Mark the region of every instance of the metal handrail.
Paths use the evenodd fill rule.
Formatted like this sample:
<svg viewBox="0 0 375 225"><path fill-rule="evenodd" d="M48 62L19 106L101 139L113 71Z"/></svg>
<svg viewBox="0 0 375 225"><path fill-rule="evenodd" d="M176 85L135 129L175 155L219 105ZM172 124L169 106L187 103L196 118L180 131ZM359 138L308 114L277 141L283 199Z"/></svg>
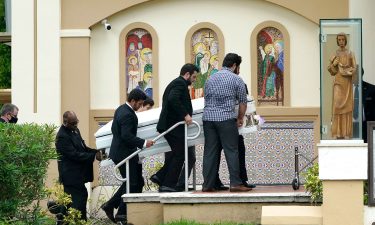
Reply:
<svg viewBox="0 0 375 225"><path fill-rule="evenodd" d="M195 139L199 136L201 132L201 128L198 122L197 122L193 120L192 123L195 124L198 128L198 132L193 136L188 136L187 133L187 126L188 126L185 121L181 121L175 124L167 130L156 137L151 141L155 142L178 126L182 124L185 124L185 191L188 191L188 153L187 140ZM143 150L143 148L136 151L123 160L114 167L114 174L115 176L119 181L126 182L126 190L128 194L130 190L130 186L129 165L129 160ZM126 177L124 178L120 177L117 172L117 169L125 163L126 163Z"/></svg>

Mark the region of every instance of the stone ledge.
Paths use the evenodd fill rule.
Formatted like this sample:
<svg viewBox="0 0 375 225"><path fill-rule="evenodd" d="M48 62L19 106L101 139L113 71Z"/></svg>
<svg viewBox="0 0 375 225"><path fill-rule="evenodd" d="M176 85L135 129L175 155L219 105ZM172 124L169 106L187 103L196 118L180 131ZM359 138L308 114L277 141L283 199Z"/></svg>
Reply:
<svg viewBox="0 0 375 225"><path fill-rule="evenodd" d="M319 178L322 180L366 180L367 178L368 167L367 166L368 156L367 143L365 143L361 140L332 140L323 142L330 145L324 145L318 144L319 158Z"/></svg>
<svg viewBox="0 0 375 225"><path fill-rule="evenodd" d="M126 194L122 196L124 201L129 203L152 202L159 202L165 204L171 204L194 203L265 203L269 202L278 203L310 203L310 195L306 193L302 192L276 193L237 193L221 192L213 193L191 192L179 192L177 193L142 193Z"/></svg>

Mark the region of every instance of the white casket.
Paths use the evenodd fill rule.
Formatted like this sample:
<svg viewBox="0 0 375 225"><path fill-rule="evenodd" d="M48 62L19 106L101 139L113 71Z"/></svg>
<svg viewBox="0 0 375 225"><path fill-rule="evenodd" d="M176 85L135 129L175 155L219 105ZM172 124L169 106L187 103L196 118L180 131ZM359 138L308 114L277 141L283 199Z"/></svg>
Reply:
<svg viewBox="0 0 375 225"><path fill-rule="evenodd" d="M137 113L138 119L138 127L137 136L143 139L153 139L159 135L156 129L156 127L159 117L161 111L161 107ZM197 122L202 128L200 134L197 138L192 140L188 140L188 146L193 146L204 143L203 126L202 118L203 114L204 102L204 98L200 98L192 100L193 112L193 120ZM98 130L95 134L96 140L96 146L98 149L105 148L108 156L109 151L112 140L112 134L111 132L112 120ZM139 155L141 158L156 154L166 152L171 150L169 146L164 138L160 138L154 145L146 150L140 152ZM255 104L252 98L248 98L247 110L246 113L255 113ZM257 126L243 127L239 129L239 133L248 133L252 132L257 131ZM188 126L188 136L195 136L199 128L193 124ZM109 162L101 161L105 164Z"/></svg>

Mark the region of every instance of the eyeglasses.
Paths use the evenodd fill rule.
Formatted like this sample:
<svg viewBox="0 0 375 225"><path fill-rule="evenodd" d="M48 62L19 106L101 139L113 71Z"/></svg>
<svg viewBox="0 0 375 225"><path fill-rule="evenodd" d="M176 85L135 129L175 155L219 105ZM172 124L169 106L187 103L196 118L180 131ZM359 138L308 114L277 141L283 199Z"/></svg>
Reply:
<svg viewBox="0 0 375 225"><path fill-rule="evenodd" d="M10 116L14 118L17 118L17 115L12 114L14 113L9 113Z"/></svg>

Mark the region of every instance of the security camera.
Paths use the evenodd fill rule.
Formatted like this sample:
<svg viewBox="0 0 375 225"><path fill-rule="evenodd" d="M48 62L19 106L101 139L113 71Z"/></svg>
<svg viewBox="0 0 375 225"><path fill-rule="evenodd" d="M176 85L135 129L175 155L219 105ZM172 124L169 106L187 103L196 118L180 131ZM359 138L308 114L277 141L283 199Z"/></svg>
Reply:
<svg viewBox="0 0 375 225"><path fill-rule="evenodd" d="M106 30L111 30L111 26L107 21L107 19L103 20L102 20L101 24L102 23L104 26Z"/></svg>

